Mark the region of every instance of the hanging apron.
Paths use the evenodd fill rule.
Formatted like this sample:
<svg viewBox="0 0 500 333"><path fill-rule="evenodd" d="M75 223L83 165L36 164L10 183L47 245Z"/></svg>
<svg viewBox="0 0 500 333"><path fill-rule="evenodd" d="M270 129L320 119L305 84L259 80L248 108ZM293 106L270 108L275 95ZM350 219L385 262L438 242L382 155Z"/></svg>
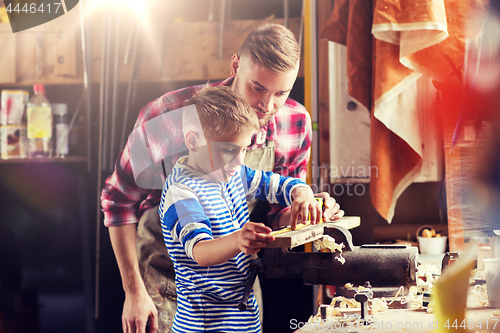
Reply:
<svg viewBox="0 0 500 333"><path fill-rule="evenodd" d="M137 250L139 262L139 269L147 290L158 310L158 332L171 332L173 321L177 306L177 299L174 268L165 245L161 228L161 223L159 219L158 205L143 214L138 223L137 232ZM274 167L275 158L274 149L274 141L265 139L265 132L257 134L256 140L257 144L266 142L265 147L254 149L246 152L244 164L255 170L272 171ZM259 280L257 278L254 285L254 292L260 311L260 319L262 324L263 309L262 296ZM253 211L257 201L248 203L249 214Z"/></svg>

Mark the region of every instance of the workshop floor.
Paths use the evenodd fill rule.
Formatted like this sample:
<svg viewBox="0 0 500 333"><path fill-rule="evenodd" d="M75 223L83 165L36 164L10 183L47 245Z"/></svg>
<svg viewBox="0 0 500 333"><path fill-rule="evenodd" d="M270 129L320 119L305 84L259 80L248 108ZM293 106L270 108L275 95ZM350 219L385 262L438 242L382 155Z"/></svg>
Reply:
<svg viewBox="0 0 500 333"><path fill-rule="evenodd" d="M42 270L32 269L23 269L23 276L25 284L32 287L36 290L38 301L38 311L39 333L64 333L69 331L77 333L82 333L86 332L85 316L85 301L83 292L79 288L75 288L67 281L75 281L75 277L68 271L61 268L40 271Z"/></svg>

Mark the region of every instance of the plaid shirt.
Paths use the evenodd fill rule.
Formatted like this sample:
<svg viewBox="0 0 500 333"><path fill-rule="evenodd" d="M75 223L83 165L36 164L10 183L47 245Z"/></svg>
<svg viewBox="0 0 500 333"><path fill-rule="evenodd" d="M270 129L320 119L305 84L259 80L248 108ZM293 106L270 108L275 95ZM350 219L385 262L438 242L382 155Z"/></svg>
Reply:
<svg viewBox="0 0 500 333"><path fill-rule="evenodd" d="M180 118L162 122L161 126L162 140L149 135L141 140L145 150L149 153L147 159L153 165L147 171L138 175L133 170L134 160L131 156L133 152L130 147L140 139L132 135L139 130L146 131L147 122L168 112L182 107L184 102L206 85L202 84L167 93L145 106L140 112L132 134L129 138L125 148L118 157L113 174L107 178L101 196L101 203L104 214L104 225L109 226L118 226L131 223L137 223L144 212L158 205L161 197L161 189L166 177L179 157L187 154L187 149L184 143ZM264 147L265 143L264 137L268 140L273 140L275 145L275 163L273 171L287 177L296 177L305 180L307 164L309 159L312 134L310 116L302 105L291 99L287 99L284 105L258 133L253 136L251 145L246 150ZM272 205L267 221L269 225L276 218L283 207L278 205ZM225 85L229 87L235 78L231 77L223 81L213 82L211 86ZM156 187L143 186L152 182L151 177L156 177Z"/></svg>

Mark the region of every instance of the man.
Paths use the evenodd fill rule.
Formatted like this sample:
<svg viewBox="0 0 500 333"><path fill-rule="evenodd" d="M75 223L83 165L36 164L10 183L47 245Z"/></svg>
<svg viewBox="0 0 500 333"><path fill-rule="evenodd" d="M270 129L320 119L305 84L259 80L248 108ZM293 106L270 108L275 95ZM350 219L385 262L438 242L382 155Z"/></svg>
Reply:
<svg viewBox="0 0 500 333"><path fill-rule="evenodd" d="M118 157L115 171L107 180L101 196L105 225L109 227L110 237L120 271L125 295L122 323L124 332L145 332L146 324L151 332L157 332L159 323L160 332L170 331L176 306L175 297L174 271L163 241L157 207L160 201L161 186L148 186L148 179L160 178L164 180L183 151L185 156L187 150L183 142L180 119L163 121L162 134L168 133L168 139L155 139L153 135L140 134L147 132L147 123L182 107L184 102L191 97L205 85L200 85L165 94L142 109L135 126L134 133L122 153ZM241 95L254 109L259 119L260 130L252 139L252 144L248 147L245 164L254 169L276 172L284 176L305 179L312 135L310 118L304 107L288 97L298 74L300 58L300 48L292 33L281 25L270 24L256 28L245 40L237 54L232 56L230 69L232 77L210 85L225 85ZM135 138L144 137L153 162L157 164L163 175L139 175L132 170L137 164L132 157ZM260 202L258 210L266 212L267 224L271 227L281 224L290 224L290 210L279 205L265 206ZM325 203L324 219L339 219L344 213L334 199L326 193L321 193ZM157 154L162 156L158 163Z"/></svg>

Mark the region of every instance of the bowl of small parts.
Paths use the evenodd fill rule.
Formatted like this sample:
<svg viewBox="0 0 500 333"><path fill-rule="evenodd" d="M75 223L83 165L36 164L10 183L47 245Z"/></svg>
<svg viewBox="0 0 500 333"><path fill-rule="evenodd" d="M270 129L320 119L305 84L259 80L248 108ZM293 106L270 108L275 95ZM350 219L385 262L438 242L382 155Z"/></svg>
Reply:
<svg viewBox="0 0 500 333"><path fill-rule="evenodd" d="M442 254L445 252L446 248L447 237L442 235L438 232L435 231L433 227L428 225L424 225L418 229L417 233L417 237L419 245L420 253L423 254Z"/></svg>
<svg viewBox="0 0 500 333"><path fill-rule="evenodd" d="M440 236L434 237L418 237L419 248L421 254L443 254L445 251L446 247L447 237L436 234Z"/></svg>

